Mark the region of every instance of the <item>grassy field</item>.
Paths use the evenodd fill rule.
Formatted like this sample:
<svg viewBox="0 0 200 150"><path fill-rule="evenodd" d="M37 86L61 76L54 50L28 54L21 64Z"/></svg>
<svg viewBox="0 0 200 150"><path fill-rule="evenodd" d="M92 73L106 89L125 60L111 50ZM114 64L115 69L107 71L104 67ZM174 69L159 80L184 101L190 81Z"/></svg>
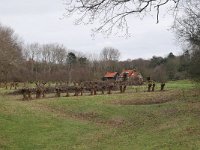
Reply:
<svg viewBox="0 0 200 150"><path fill-rule="evenodd" d="M52 98L28 101L22 101L20 96L12 96L4 94L9 91L1 89L0 98L0 149L22 149L26 150L33 149L57 149L94 150L99 149L120 150L143 149L147 150L149 149L156 150L165 149L196 150L200 149L200 92L194 89L195 85L188 81L173 81L166 84L166 91L162 92L158 91L154 92L144 92L140 90L136 93L134 88L129 88L127 92L123 94L116 93L111 95L101 95L93 96Z"/></svg>

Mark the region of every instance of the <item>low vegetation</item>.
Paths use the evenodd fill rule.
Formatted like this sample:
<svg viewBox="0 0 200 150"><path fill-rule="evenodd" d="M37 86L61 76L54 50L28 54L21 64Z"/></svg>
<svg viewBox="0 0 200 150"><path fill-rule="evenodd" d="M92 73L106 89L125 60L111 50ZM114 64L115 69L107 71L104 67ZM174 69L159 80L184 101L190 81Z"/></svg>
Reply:
<svg viewBox="0 0 200 150"><path fill-rule="evenodd" d="M147 149L200 149L200 91L196 89L194 84L189 81L174 81L166 84L166 91L160 92L157 88L155 92L145 92L141 90L134 90L139 87L129 87L125 93L116 92L110 95L107 94L103 95L100 94L91 96L84 95L79 97L75 96L43 99L28 101L22 101L22 96L7 95L8 90L1 89L0 100L0 149L88 149Z"/></svg>

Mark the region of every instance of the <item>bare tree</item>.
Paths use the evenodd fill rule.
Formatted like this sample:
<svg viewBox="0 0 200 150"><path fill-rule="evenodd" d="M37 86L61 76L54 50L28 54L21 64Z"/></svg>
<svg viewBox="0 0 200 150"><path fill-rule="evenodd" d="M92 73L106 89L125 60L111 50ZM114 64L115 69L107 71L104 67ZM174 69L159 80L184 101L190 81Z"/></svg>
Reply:
<svg viewBox="0 0 200 150"><path fill-rule="evenodd" d="M7 81L9 75L12 76L13 72L13 70L17 68L17 67L20 63L22 60L22 46L21 42L20 42L18 37L11 28L3 26L0 23L0 72L5 81Z"/></svg>
<svg viewBox="0 0 200 150"><path fill-rule="evenodd" d="M176 31L179 41L180 40L184 42L188 42L187 44L191 45L189 46L193 46L195 45L200 47L200 5L199 1L194 1L196 2L192 2L191 1L192 5L185 6L184 11L185 9L185 12L181 17L177 19L174 25L174 27Z"/></svg>
<svg viewBox="0 0 200 150"><path fill-rule="evenodd" d="M56 62L59 64L64 64L66 60L67 54L67 52L65 48L61 45L57 45L56 50L55 48L55 52Z"/></svg>
<svg viewBox="0 0 200 150"><path fill-rule="evenodd" d="M128 31L128 25L127 20L128 16L133 15L139 16L142 15L142 16L152 12L153 13L155 13L157 20L157 24L159 21L159 15L161 7L166 6L170 8L173 12L175 14L180 2L190 4L190 1L194 1L192 0L64 0L66 1L65 6L66 4L66 16L70 16L74 14L78 15L79 16L76 20L77 25L78 24L83 23L90 24L95 22L96 20L100 24L96 29L95 27L94 31L99 32L103 32L108 34L112 33L114 27L116 27L120 30L125 31L126 34Z"/></svg>
<svg viewBox="0 0 200 150"><path fill-rule="evenodd" d="M115 61L119 60L120 54L119 50L111 47L105 47L101 52L100 56L103 61Z"/></svg>
<svg viewBox="0 0 200 150"><path fill-rule="evenodd" d="M200 81L200 72L199 68L200 62L200 4L197 0L196 2L193 2L192 6L186 6L185 9L185 13L181 18L177 19L175 26L176 32L178 36L178 39L181 39L183 43L187 42L187 49L189 49L191 54L191 58L190 60L189 67L188 71L191 77L196 80Z"/></svg>
<svg viewBox="0 0 200 150"><path fill-rule="evenodd" d="M24 56L28 58L25 59L29 60L29 59L34 61L38 61L41 60L41 47L39 43L30 43L32 44L27 44L25 47L23 53L24 51Z"/></svg>
<svg viewBox="0 0 200 150"><path fill-rule="evenodd" d="M42 48L42 61L46 63L50 62L51 58L51 51L49 47L51 46L47 45L43 45Z"/></svg>

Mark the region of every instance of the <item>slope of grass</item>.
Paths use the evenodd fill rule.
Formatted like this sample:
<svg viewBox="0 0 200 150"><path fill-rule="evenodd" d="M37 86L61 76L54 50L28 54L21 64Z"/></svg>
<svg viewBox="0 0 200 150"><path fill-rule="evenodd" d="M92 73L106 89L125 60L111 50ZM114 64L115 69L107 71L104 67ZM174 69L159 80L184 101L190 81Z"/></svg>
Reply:
<svg viewBox="0 0 200 150"><path fill-rule="evenodd" d="M162 92L133 92L131 87L127 92L123 94L118 93L110 95L85 96L81 97L66 97L26 101L21 101L18 97L3 95L1 92L0 99L0 149L86 149L120 149L170 149L178 149L182 150L195 149L200 149L200 96L199 92L193 89L194 85L190 81L168 82L166 91Z"/></svg>

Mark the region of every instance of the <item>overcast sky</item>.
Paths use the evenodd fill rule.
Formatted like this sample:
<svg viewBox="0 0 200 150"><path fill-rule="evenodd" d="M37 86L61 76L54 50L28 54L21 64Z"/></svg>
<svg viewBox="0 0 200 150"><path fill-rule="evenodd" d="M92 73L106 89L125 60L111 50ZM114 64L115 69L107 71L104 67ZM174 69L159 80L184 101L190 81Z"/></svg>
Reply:
<svg viewBox="0 0 200 150"><path fill-rule="evenodd" d="M101 34L96 36L95 38L91 37L91 26L83 26L85 25L78 26L74 25L74 18L67 18L61 19L63 14L65 11L64 6L62 0L0 0L0 23L4 25L9 26L14 29L17 34L27 43L38 42L42 44L47 43L58 43L62 44L69 49L71 49L85 53L98 53L105 47L113 47L119 49L121 53L121 60L131 59L138 58L150 58L154 55L159 56L166 56L169 52L173 52L174 54L178 54L181 52L181 48L179 46L176 42L174 33L169 30L172 24L173 20L170 16L165 14L160 16L160 23L156 25L156 19L151 17L147 17L141 21L139 19L135 19L134 16L129 19L130 32L132 36L128 38L122 37L111 36L107 38Z"/></svg>

